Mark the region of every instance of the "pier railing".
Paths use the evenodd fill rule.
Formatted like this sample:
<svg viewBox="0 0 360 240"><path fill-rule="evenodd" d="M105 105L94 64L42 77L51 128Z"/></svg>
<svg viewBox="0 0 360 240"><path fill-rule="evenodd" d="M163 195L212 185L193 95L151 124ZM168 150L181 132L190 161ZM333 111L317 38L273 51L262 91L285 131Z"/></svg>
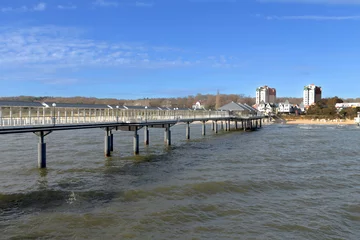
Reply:
<svg viewBox="0 0 360 240"><path fill-rule="evenodd" d="M114 122L125 123L138 123L150 121L177 120L181 120L190 119L194 121L197 119L202 119L223 118L230 117L229 112L225 111L188 110L165 110L143 109L90 109L68 108L50 108L12 107L0 107L0 127L27 126L69 124L87 124Z"/></svg>

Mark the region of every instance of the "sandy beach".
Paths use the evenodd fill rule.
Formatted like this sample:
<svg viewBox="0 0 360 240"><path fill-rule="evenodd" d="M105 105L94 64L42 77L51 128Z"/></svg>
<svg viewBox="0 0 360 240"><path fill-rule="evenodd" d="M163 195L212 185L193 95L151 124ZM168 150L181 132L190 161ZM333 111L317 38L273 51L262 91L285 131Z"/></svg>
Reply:
<svg viewBox="0 0 360 240"><path fill-rule="evenodd" d="M354 125L356 124L354 120L345 119L347 120L341 119L330 120L320 119L313 120L309 119L293 119L289 120L286 120L286 124L308 124L331 125Z"/></svg>

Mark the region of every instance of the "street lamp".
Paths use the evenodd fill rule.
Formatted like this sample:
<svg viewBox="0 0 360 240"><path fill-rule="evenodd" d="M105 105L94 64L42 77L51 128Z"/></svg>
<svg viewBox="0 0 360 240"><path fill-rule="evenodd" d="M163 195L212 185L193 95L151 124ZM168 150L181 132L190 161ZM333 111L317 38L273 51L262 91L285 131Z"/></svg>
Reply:
<svg viewBox="0 0 360 240"><path fill-rule="evenodd" d="M145 122L147 122L147 108L149 107L145 106Z"/></svg>
<svg viewBox="0 0 360 240"><path fill-rule="evenodd" d="M56 120L55 115L55 111L56 103L54 103L52 104L53 110L53 124L55 127Z"/></svg>
<svg viewBox="0 0 360 240"><path fill-rule="evenodd" d="M116 109L116 114L117 124L119 121L118 113L119 109L119 106L116 106L117 111Z"/></svg>

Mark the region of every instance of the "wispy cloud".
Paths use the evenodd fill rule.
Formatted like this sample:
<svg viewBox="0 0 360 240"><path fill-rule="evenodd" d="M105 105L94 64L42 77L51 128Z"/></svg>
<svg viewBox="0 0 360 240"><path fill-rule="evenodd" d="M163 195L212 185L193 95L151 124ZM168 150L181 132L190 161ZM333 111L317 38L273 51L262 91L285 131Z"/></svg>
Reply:
<svg viewBox="0 0 360 240"><path fill-rule="evenodd" d="M203 66L208 67L221 67L230 68L239 67L236 63L238 60L228 56L219 56L207 57L207 55L201 54L194 51L175 48L167 46L154 46L142 43L132 42L115 42L98 41L84 37L84 31L73 28L65 28L54 26L43 26L39 27L26 27L22 28L0 27L0 80L21 80L25 81L29 79L48 82L50 80L56 83L61 82L65 79L70 79L67 84L72 83L77 77L77 72L87 72L90 70L103 71L125 69L149 69L168 68L191 67Z"/></svg>
<svg viewBox="0 0 360 240"><path fill-rule="evenodd" d="M300 15L298 16L266 16L265 18L268 20L305 20L324 21L333 21L352 20L360 20L360 15L342 16L331 16L311 15Z"/></svg>
<svg viewBox="0 0 360 240"><path fill-rule="evenodd" d="M293 3L310 4L326 4L351 5L360 5L360 0L257 0L258 2L269 3Z"/></svg>
<svg viewBox="0 0 360 240"><path fill-rule="evenodd" d="M138 1L134 4L138 7L151 7L155 4L154 3L142 2L138 2Z"/></svg>
<svg viewBox="0 0 360 240"><path fill-rule="evenodd" d="M115 7L119 6L119 3L115 1L99 0L97 0L93 2L94 7L95 6L106 7Z"/></svg>
<svg viewBox="0 0 360 240"><path fill-rule="evenodd" d="M0 12L6 13L7 12L27 12L42 11L46 10L46 4L42 2L38 3L38 4L31 7L24 5L20 7L16 8L12 7L4 7L0 8Z"/></svg>
<svg viewBox="0 0 360 240"><path fill-rule="evenodd" d="M61 10L73 10L77 9L77 6L75 5L58 5L57 8Z"/></svg>

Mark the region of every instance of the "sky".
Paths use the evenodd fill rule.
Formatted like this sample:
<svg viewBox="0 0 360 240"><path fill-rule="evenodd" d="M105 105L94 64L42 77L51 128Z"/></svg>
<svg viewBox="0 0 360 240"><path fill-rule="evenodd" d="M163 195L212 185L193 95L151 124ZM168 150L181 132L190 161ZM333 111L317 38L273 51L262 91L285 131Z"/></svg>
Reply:
<svg viewBox="0 0 360 240"><path fill-rule="evenodd" d="M0 96L77 96L126 99L135 99L165 97L180 97L199 94L214 94L218 91L225 94L241 94L254 97L256 88L265 85L276 88L278 97L302 97L303 87L312 83L322 87L324 97L338 96L344 98L360 97L360 0L68 0L0 0Z"/></svg>

